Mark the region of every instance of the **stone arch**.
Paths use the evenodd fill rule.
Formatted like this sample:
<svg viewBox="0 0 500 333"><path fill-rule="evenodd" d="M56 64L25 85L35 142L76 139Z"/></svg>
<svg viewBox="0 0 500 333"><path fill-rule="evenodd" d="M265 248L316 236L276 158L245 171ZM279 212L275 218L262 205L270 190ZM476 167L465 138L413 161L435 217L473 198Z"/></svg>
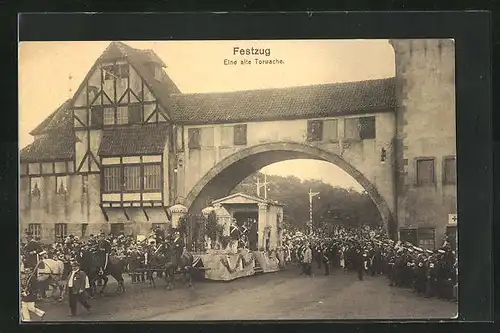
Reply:
<svg viewBox="0 0 500 333"><path fill-rule="evenodd" d="M227 195L243 178L232 176L236 170L242 170L240 174L247 176L267 165L286 160L303 158L304 159L313 159L327 161L337 166L355 179L364 189L375 204L381 215L384 226L391 237L397 237L397 225L388 204L373 184L358 170L340 156L332 152L314 146L293 142L280 141L280 142L265 143L242 149L223 159L208 171L195 185L190 191L184 201L185 206L191 211L194 209L199 209L206 203L200 204L195 204L197 200L205 189L228 183L227 187L217 192L221 197ZM223 175L223 173L230 169L234 170Z"/></svg>

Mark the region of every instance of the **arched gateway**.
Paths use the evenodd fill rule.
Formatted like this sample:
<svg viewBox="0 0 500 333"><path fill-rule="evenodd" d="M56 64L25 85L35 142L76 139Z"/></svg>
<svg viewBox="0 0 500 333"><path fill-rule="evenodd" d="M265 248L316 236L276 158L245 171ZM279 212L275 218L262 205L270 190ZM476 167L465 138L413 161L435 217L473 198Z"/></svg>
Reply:
<svg viewBox="0 0 500 333"><path fill-rule="evenodd" d="M281 142L264 143L240 150L222 160L213 167L196 183L187 196L184 203L192 212L198 212L211 200L225 196L240 182L250 174L270 164L285 160L298 159L313 159L327 161L337 166L351 176L364 188L379 210L386 230L392 235L397 231L397 226L387 202L370 180L357 169L337 154L315 146L293 142L279 141Z"/></svg>

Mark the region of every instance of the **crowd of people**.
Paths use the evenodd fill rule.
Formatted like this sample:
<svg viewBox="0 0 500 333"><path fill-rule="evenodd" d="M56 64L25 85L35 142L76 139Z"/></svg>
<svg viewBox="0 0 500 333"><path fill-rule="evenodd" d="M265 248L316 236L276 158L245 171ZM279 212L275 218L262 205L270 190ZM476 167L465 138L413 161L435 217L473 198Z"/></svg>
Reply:
<svg viewBox="0 0 500 333"><path fill-rule="evenodd" d="M396 242L388 238L386 234L379 229L375 230L368 228L348 228L336 226L334 231L305 234L301 232L283 232L282 245L282 253L283 263L296 263L302 267L302 274L311 275L314 265L319 269L324 269L324 274L329 275L332 269L355 270L359 280L363 280L364 276L386 275L391 286L413 289L415 293L427 297L437 297L450 300L456 300L456 291L458 271L457 256L449 242L436 250L423 249L406 242ZM181 251L185 245L178 231L166 236L162 229L155 228L150 235L141 240L125 234L109 235L102 233L96 236L91 235L84 240L76 236L70 235L63 240L52 244L43 244L27 232L27 242L21 244L21 288L22 313L25 318L32 312L39 316L43 316L44 312L36 307L34 302L44 296L47 286L43 287L37 282L39 265L46 259L58 260L64 264L64 269L61 273L62 279L67 281L66 287L76 285L76 292L69 292L71 313L75 312L77 302L81 303L85 308L90 309L90 305L81 296L81 291L88 288L88 277L80 269L79 254L83 251L93 251L101 253L106 258L101 268L101 273L105 272L109 254L127 260L128 271L132 278L132 283L145 282L145 275L139 268L147 266L148 254L152 257L159 249L160 244L167 241Z"/></svg>
<svg viewBox="0 0 500 333"><path fill-rule="evenodd" d="M26 231L26 242L22 242L20 251L21 275L21 312L24 320L30 320L30 311L43 318L45 313L36 307L35 302L44 298L49 284L44 282L48 281L40 278L40 272L48 260L60 261L65 267L57 272L49 272L50 275L61 275L56 278L65 283L65 287L69 296L69 303L72 315L76 315L76 303L80 303L89 310L90 306L84 296L90 288L89 278L81 267L82 252L100 253L104 258L103 263L99 270L99 275L105 275L109 256L113 256L122 260L127 263L125 270L132 276L132 283L139 282L145 282L145 267L148 263L148 253L151 259L163 243L170 242L175 250L176 256L184 247L183 239L178 231L166 236L163 230L155 227L148 236L141 240L122 233L115 235L106 235L103 231L98 235L90 235L85 239L81 239L77 236L71 235L60 241L50 244L44 244L30 233ZM98 286L103 279L97 279Z"/></svg>
<svg viewBox="0 0 500 333"><path fill-rule="evenodd" d="M364 276L386 275L389 280L390 286L407 288L412 290L419 295L427 297L436 297L449 300L456 300L458 269L458 258L451 243L445 242L441 248L432 250L428 249L423 249L407 242L396 242L390 239L379 229L375 230L368 228L345 228L339 225L335 230L329 233L317 233L305 234L301 232L287 233L283 236L283 245L287 262L294 262L302 266L302 274L312 275L312 268L316 265L318 269L324 268L324 274L329 275L332 268L338 268L357 271L358 280L363 280Z"/></svg>

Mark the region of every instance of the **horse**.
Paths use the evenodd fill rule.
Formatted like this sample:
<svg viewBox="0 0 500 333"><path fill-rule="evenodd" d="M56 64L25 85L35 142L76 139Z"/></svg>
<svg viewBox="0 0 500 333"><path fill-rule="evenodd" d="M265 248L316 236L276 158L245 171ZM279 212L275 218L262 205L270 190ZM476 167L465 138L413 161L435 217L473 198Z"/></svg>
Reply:
<svg viewBox="0 0 500 333"><path fill-rule="evenodd" d="M194 259L193 255L184 248L182 253L178 258L175 252L171 246L167 246L165 251L167 258L167 262L165 266L165 277L167 284L167 289L170 290L174 288L175 276L177 270L182 274L184 278L184 282L188 282L189 287L192 288L193 287L192 280L192 272Z"/></svg>
<svg viewBox="0 0 500 333"><path fill-rule="evenodd" d="M118 283L117 292L125 292L123 274L125 270L126 262L113 255L109 255L107 266L103 274L99 274L100 268L104 266L105 258L102 254L97 251L87 251L81 251L81 257L80 261L82 270L87 274L91 287L91 295L94 296L96 289L96 281L102 279L104 282L99 293L103 294L108 282L108 275L111 275Z"/></svg>
<svg viewBox="0 0 500 333"><path fill-rule="evenodd" d="M48 287L52 287L52 296L54 295L54 291L59 290L59 300L62 300L63 298L65 287L65 281L67 276L69 272L65 267L64 262L58 259L42 259L38 266L38 276L37 280L39 285L39 290L41 291L42 297L46 297L45 293Z"/></svg>

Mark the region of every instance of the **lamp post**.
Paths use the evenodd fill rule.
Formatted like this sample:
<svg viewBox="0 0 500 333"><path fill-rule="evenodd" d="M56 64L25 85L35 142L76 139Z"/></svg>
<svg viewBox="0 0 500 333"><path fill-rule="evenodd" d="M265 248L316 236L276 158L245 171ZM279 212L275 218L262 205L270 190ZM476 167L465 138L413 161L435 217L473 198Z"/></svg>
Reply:
<svg viewBox="0 0 500 333"><path fill-rule="evenodd" d="M309 233L312 233L313 218L312 201L313 197L314 197L320 194L320 192L312 192L311 188L308 194L309 194L309 216ZM319 200L319 197L318 198Z"/></svg>

